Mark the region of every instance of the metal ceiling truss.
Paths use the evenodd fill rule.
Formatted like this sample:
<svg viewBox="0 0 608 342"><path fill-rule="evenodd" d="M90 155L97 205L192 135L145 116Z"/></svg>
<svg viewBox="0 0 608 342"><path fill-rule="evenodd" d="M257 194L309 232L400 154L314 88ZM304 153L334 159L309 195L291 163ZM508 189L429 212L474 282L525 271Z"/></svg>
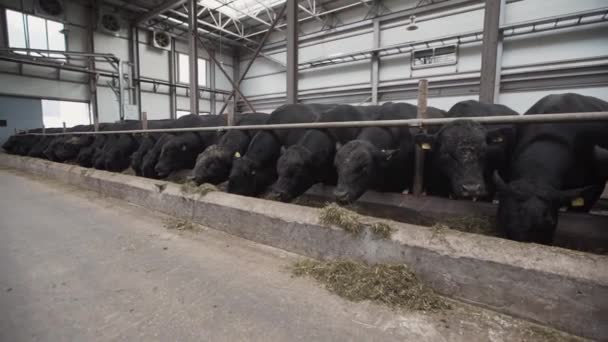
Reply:
<svg viewBox="0 0 608 342"><path fill-rule="evenodd" d="M254 1L260 7L251 12L240 8L235 4L235 0L216 0L221 6L214 8L198 3L200 9L197 14L199 26L204 29L205 33L213 33L217 35L216 39L220 38L230 44L242 46L244 44L258 44L260 40L256 38L267 31L276 17L279 6L269 6L261 0ZM299 9L306 15L300 16L299 21L316 20L323 25L322 30L327 30L343 24L336 13L353 7L364 6L378 15L380 13L385 13L389 10L378 0L352 0L348 3L335 8L329 8L325 5L331 1L324 3L320 0L302 0L298 5ZM174 30L187 25L188 12L184 5L187 0L169 0L159 6L139 16L134 22L139 26ZM230 16L222 12L222 8L228 8L231 12L238 13L238 17ZM283 31L287 24L283 22L275 26L275 30ZM180 34L184 34L184 28Z"/></svg>

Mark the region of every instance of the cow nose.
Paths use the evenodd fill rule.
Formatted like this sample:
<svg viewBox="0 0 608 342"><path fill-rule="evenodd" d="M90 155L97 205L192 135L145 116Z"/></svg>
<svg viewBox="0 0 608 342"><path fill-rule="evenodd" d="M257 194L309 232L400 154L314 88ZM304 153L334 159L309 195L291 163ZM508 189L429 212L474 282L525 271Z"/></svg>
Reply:
<svg viewBox="0 0 608 342"><path fill-rule="evenodd" d="M334 190L334 196L337 202L342 204L343 203L347 203L349 195L347 190L337 188L337 189Z"/></svg>
<svg viewBox="0 0 608 342"><path fill-rule="evenodd" d="M464 184L463 183L462 188L465 192L474 193L478 193L481 189L481 185L479 184Z"/></svg>

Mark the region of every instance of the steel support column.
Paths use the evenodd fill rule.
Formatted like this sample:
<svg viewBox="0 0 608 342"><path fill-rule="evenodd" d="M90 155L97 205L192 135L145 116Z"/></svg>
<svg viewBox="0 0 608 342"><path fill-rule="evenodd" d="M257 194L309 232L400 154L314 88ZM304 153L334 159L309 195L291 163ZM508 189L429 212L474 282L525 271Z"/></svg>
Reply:
<svg viewBox="0 0 608 342"><path fill-rule="evenodd" d="M209 84L208 86L214 91L216 90L216 85L215 62L216 58L210 58L208 74ZM216 95L214 92L210 92L209 96L210 106L210 114L217 115L216 102ZM216 56L216 51L211 49L210 53Z"/></svg>
<svg viewBox="0 0 608 342"><path fill-rule="evenodd" d="M243 100L251 112L255 112L255 109L245 96L243 95L238 86L233 79L231 75L230 76L218 61L214 55L210 53L211 48L210 50L201 40L200 42L201 46L209 55L209 56L214 62L222 73L231 84L233 88L233 89Z"/></svg>
<svg viewBox="0 0 608 342"><path fill-rule="evenodd" d="M190 50L189 57L189 72L190 90L189 94L190 98L190 112L199 115L199 104L198 81L198 40L197 17L197 0L189 0L188 16L189 22L189 46Z"/></svg>
<svg viewBox="0 0 608 342"><path fill-rule="evenodd" d="M132 101L137 107L138 113L138 117L140 120L142 116L141 99L141 92L139 80L140 76L140 64L139 41L139 29L134 24L131 28L131 37L130 42L131 46L130 53L130 59L133 63L132 68L133 73L131 79L131 87L130 92Z"/></svg>
<svg viewBox="0 0 608 342"><path fill-rule="evenodd" d="M371 87L371 100L373 104L377 104L379 99L378 95L379 75L379 67L380 59L378 53L374 52L371 59L371 73L370 77ZM380 21L374 18L373 23L373 48L377 50L380 46Z"/></svg>
<svg viewBox="0 0 608 342"><path fill-rule="evenodd" d="M240 70L240 56L234 54L233 61L233 68L235 76L234 80L238 78L237 84L240 88L240 86L254 62L260 53L266 42L268 38L284 14L286 9L287 3L281 7L269 29L265 34L263 38L256 49L254 54L249 61L241 75ZM222 114L226 108L228 104L230 99L235 96L235 92L233 90L232 92L220 110L219 114ZM234 101L238 103L238 98Z"/></svg>
<svg viewBox="0 0 608 342"><path fill-rule="evenodd" d="M287 43L286 41L287 49L287 67L286 76L287 80L286 89L286 103L290 104L294 104L298 102L298 23L298 1L287 1Z"/></svg>
<svg viewBox="0 0 608 342"><path fill-rule="evenodd" d="M88 77L90 101L90 111L92 115L93 119L94 130L98 132L99 126L98 104L97 97L97 74L89 74ZM89 18L87 26L87 37L88 49L90 53L95 53L94 34L94 25L97 14L96 15L96 10L98 4L97 1L93 1L92 6L89 10ZM87 64L88 68L91 70L95 70L95 58L89 58Z"/></svg>
<svg viewBox="0 0 608 342"><path fill-rule="evenodd" d="M243 81L241 80L243 79L239 78L240 72L240 59L238 54L234 54L232 57L233 73L233 79L239 79L239 81ZM238 107L239 97L237 93L233 90L232 94L234 95L233 97L233 101L232 103L233 107L231 111L232 115L236 114L238 111ZM228 119L229 123L235 121L229 115ZM240 89L241 82L238 82L237 81L237 86ZM230 97L226 100L229 101Z"/></svg>
<svg viewBox="0 0 608 342"><path fill-rule="evenodd" d="M169 54L169 80L170 112L170 119L177 119L177 89L175 85L177 84L177 76L176 78L177 71L176 56L175 43L175 39L171 39L171 46Z"/></svg>
<svg viewBox="0 0 608 342"><path fill-rule="evenodd" d="M500 88L500 77L502 53L502 39L500 31L500 27L502 23L501 16L502 8L504 8L505 0L486 0L484 20L482 54L480 88L479 101L486 103L494 103L497 99Z"/></svg>

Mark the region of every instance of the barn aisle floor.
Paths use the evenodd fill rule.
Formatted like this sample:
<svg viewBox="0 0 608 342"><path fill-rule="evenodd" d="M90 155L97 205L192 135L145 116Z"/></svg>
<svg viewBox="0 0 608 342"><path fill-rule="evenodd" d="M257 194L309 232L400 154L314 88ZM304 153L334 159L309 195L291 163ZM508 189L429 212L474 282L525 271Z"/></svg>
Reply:
<svg viewBox="0 0 608 342"><path fill-rule="evenodd" d="M202 340L221 341L251 340L256 341L332 340L399 341L489 341L533 340L546 338L546 332L519 320L458 304L451 311L440 313L398 312L369 303L352 303L331 294L309 279L292 277L286 267L299 256L205 228L196 233L167 230L164 225L168 217L113 199L102 197L95 193L2 169L0 173L0 233L0 341L198 341Z"/></svg>

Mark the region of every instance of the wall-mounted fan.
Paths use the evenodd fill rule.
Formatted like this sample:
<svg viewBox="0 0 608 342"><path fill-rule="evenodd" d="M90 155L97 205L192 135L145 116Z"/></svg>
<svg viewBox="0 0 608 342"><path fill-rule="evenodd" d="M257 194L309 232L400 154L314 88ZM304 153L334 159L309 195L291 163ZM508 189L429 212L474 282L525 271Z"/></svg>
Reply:
<svg viewBox="0 0 608 342"><path fill-rule="evenodd" d="M152 45L157 48L165 50L170 50L171 48L171 37L168 33L160 31L154 31L152 34Z"/></svg>
<svg viewBox="0 0 608 342"><path fill-rule="evenodd" d="M63 0L34 0L34 13L39 16L55 19L59 19L59 21L62 21L62 17L64 13L64 5Z"/></svg>
<svg viewBox="0 0 608 342"><path fill-rule="evenodd" d="M104 13L102 12L99 18L98 29L108 34L115 35L115 36L119 34L122 28L122 24L120 19L118 15L111 13Z"/></svg>

